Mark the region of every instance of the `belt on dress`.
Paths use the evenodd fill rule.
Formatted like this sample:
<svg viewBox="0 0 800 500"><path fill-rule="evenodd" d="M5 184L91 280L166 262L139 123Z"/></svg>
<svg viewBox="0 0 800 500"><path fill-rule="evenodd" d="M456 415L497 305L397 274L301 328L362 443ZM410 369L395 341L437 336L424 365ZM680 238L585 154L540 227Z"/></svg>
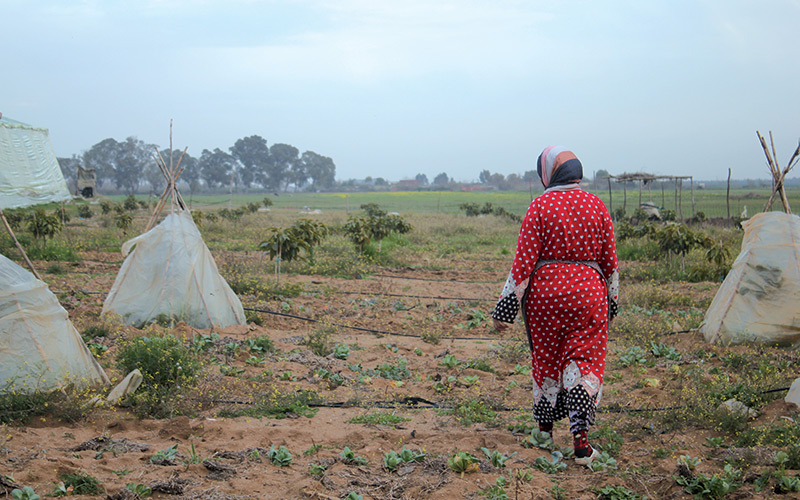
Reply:
<svg viewBox="0 0 800 500"><path fill-rule="evenodd" d="M605 277L599 265L596 261L582 260L572 260L550 259L541 259L536 262L533 273L534 274L542 267L549 264L557 263L561 263L578 264L587 266L597 271L600 275L605 281Z"/></svg>

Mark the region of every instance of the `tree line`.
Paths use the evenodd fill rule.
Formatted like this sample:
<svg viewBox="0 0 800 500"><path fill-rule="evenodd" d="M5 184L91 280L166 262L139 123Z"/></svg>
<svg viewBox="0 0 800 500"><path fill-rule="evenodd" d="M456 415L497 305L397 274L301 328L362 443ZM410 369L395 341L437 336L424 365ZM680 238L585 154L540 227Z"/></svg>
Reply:
<svg viewBox="0 0 800 500"><path fill-rule="evenodd" d="M182 173L180 179L188 185L191 192L203 189L213 190L231 186L278 191L290 188L314 190L332 188L335 184L335 164L331 158L309 151L300 154L298 148L288 144L276 143L269 146L264 138L255 135L239 139L226 151L219 148L203 150L198 158L177 149L172 151L172 165L181 160ZM75 181L78 166L95 170L98 188L114 188L128 194L137 192L144 188L155 193L164 188L165 180L155 160L156 145L146 143L134 137L129 137L122 142L111 138L102 140L80 155L74 155L70 158L57 158L67 181ZM169 151L159 151L166 165L170 165Z"/></svg>

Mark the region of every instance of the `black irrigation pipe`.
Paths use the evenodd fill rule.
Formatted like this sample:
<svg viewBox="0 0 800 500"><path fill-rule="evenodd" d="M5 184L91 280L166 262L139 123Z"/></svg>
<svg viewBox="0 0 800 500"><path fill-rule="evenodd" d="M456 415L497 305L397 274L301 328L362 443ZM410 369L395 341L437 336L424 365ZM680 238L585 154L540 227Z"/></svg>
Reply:
<svg viewBox="0 0 800 500"><path fill-rule="evenodd" d="M495 302L497 299L470 298L458 297L434 296L428 296L404 294L398 294L378 292L377 293L356 291L335 291L331 293L342 294L371 295L380 296L415 298L423 299L446 300L464 301L487 302Z"/></svg>
<svg viewBox="0 0 800 500"><path fill-rule="evenodd" d="M428 278L412 277L400 276L381 274L373 274L372 276L389 278L398 279L415 280L419 281L440 282L458 283L473 284L502 284L502 282L496 281L469 281L450 279L438 279Z"/></svg>
<svg viewBox="0 0 800 500"><path fill-rule="evenodd" d="M307 404L312 408L323 408L346 409L352 408L411 409L453 409L458 406L447 403L433 402L417 396L413 396L394 401L366 401L355 404L346 402L312 403ZM650 407L631 408L617 407L601 407L597 409L597 413L643 413L669 411L690 408L694 405L679 405L675 406L650 408ZM207 400L197 400L200 402L245 405L255 405L253 401L211 399ZM511 412L526 411L532 411L532 407L497 407L497 411ZM783 387L766 390L758 394L764 394L787 391L790 387Z"/></svg>
<svg viewBox="0 0 800 500"><path fill-rule="evenodd" d="M385 335L406 337L413 338L422 338L422 335L401 333L346 325L337 323L329 323L332 325L338 327L371 333L375 333ZM262 309L244 307L245 310L269 314L316 323L322 322L320 320L291 314ZM473 337L442 337L442 340L463 340L486 341L500 341L505 339L499 338Z"/></svg>
<svg viewBox="0 0 800 500"><path fill-rule="evenodd" d="M375 333L384 335L408 337L411 338L422 338L422 335L400 333L352 326L335 323L330 323L334 326L361 331L369 333ZM285 313L262 309L243 307L244 310L257 312L317 323L322 321L316 319ZM440 340L462 340L485 341L500 341L513 340L515 339L499 338L475 337L465 337L461 336L453 337L446 337L442 336ZM694 332L694 329L666 332L657 334L654 336L664 336L676 334ZM616 338L609 338L609 341L614 341Z"/></svg>
<svg viewBox="0 0 800 500"><path fill-rule="evenodd" d="M422 338L422 335L401 333L353 326L336 323L330 323L334 326L359 331L384 335L405 337L410 338ZM321 320L297 315L262 309L247 307L243 307L244 310L268 314L315 323L321 322ZM441 340L457 340L480 341L504 341L513 339L498 338L457 336L455 337L442 337ZM689 329L666 332L655 334L655 336L665 336L684 333L690 333L697 330ZM96 292L79 290L78 293L89 294L106 294L106 292ZM58 292L54 291L55 294L68 293L75 293L75 291L67 292ZM420 297L427 298L448 299L446 297ZM483 299L454 299L455 300L485 300ZM360 292L339 292L342 293L362 293ZM617 340L611 337L607 340L612 341ZM398 296L394 294L385 294L383 295ZM608 332L612 334L615 332ZM365 292L364 294L370 295Z"/></svg>

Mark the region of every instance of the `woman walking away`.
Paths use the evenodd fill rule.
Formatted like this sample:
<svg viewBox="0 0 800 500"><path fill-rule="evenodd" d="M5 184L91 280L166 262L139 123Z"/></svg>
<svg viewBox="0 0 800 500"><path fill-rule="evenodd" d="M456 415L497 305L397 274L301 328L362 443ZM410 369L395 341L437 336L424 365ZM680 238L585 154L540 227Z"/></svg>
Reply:
<svg viewBox="0 0 800 500"><path fill-rule="evenodd" d="M598 452L588 443L588 426L594 423L596 406L601 396L607 346L608 325L617 312L618 288L618 265L612 223L606 207L598 197L581 189L582 165L573 153L560 146L549 146L538 157L537 170L546 191L531 203L522 223L511 271L492 316L497 331L505 330L521 309L532 355L533 413L541 431L552 432L553 423L568 416L573 437L576 462L590 467Z"/></svg>

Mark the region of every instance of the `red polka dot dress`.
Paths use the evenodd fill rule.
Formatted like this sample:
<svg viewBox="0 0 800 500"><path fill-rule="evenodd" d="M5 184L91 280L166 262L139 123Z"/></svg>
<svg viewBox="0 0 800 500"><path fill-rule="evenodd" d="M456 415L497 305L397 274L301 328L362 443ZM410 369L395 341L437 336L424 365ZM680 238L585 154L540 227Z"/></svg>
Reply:
<svg viewBox="0 0 800 500"><path fill-rule="evenodd" d="M532 202L522 223L512 268L500 299L493 313L493 318L506 322L513 322L521 306L531 349L534 405L534 415L539 422L554 422L577 412L593 424L596 405L601 396L606 355L609 317L616 314L618 267L612 222L605 206L600 199L574 185L573 189L549 191Z"/></svg>

